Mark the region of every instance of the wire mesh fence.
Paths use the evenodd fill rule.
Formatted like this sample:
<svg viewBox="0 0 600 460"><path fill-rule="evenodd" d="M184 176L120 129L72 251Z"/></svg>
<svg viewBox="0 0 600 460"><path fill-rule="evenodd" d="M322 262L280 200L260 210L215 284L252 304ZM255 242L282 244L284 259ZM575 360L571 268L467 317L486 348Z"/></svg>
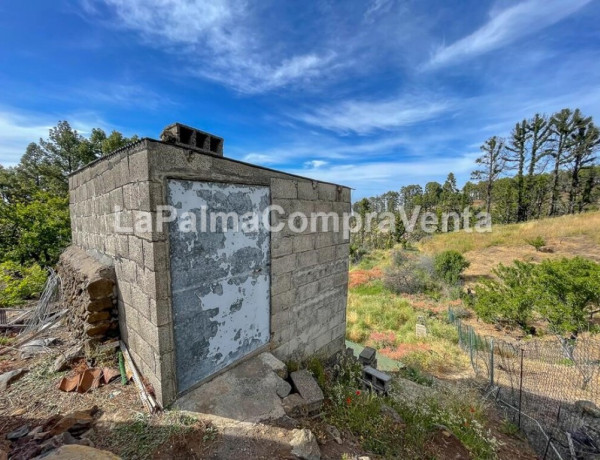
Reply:
<svg viewBox="0 0 600 460"><path fill-rule="evenodd" d="M468 354L476 375L484 379L488 388L487 395L494 398L502 407L507 418L520 427L540 457L550 459L600 459L600 338L588 335L570 339L550 337L517 343L479 335L471 326L462 323L453 310L449 308L449 320L456 325L461 348Z"/></svg>

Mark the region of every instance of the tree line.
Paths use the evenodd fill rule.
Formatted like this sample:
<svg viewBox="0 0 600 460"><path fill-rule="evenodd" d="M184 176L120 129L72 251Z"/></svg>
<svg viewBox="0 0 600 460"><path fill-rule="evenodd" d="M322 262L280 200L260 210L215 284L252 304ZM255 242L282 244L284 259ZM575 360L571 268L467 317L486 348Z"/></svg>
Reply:
<svg viewBox="0 0 600 460"><path fill-rule="evenodd" d="M481 145L481 156L476 159L476 168L471 175L471 179L462 188L458 187L454 173L449 173L443 184L433 180L425 185L409 185L401 187L399 191L389 191L381 195L363 199L353 204L353 211L362 216L370 212L391 212L398 214L401 205L409 215L417 205L424 211L434 212L438 214L454 212L459 213L467 206L472 206L475 212L482 210L490 214L494 223L504 224L577 213L598 209L600 200L600 167L597 163L597 153L600 143L600 130L594 123L592 117L584 116L580 110L564 109L550 116L538 114L517 123L507 138L492 136ZM353 245L380 248L390 247L397 243L420 238L420 234L405 235L403 227L396 226L395 233L383 232L375 226L368 232L363 231L353 236Z"/></svg>

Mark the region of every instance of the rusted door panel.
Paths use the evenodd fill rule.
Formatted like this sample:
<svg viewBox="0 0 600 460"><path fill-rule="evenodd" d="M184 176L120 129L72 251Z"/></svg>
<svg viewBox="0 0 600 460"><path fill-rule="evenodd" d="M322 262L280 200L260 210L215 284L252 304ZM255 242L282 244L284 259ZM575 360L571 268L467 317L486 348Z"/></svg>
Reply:
<svg viewBox="0 0 600 460"><path fill-rule="evenodd" d="M250 227L247 213L256 213L259 217L270 203L269 187L179 180L168 180L168 204L177 208L179 218L169 224L171 282L178 393L182 392L265 344L269 342L270 268L270 234L260 218L256 228ZM238 225L237 231L233 219L229 217L227 231L223 231L220 219L216 229L210 229L210 213L236 213ZM191 217L182 218L184 212L194 213L197 232L185 231L193 226ZM203 229L202 218L206 224Z"/></svg>

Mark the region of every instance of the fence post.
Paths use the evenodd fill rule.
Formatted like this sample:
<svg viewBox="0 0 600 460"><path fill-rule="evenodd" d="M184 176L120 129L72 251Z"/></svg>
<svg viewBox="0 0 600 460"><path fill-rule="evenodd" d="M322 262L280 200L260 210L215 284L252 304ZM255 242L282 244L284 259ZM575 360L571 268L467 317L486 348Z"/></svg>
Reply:
<svg viewBox="0 0 600 460"><path fill-rule="evenodd" d="M521 427L521 420L522 400L522 395L523 375L523 371L524 353L524 349L521 348L520 375L519 396L519 402L518 425L520 429Z"/></svg>
<svg viewBox="0 0 600 460"><path fill-rule="evenodd" d="M469 345L470 359L473 369L477 372L475 368L475 366L473 358L473 330L470 326L468 329L469 333Z"/></svg>
<svg viewBox="0 0 600 460"><path fill-rule="evenodd" d="M490 340L490 384L493 388L494 382L494 340L492 337Z"/></svg>

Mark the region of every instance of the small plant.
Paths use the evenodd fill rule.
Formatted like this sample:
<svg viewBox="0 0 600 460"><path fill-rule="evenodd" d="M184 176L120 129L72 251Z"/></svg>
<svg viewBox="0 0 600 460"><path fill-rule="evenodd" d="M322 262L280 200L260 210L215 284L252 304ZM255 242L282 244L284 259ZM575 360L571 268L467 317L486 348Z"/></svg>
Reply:
<svg viewBox="0 0 600 460"><path fill-rule="evenodd" d="M218 431L216 427L212 425L210 425L205 428L203 436L203 441L206 442L210 442L217 438Z"/></svg>
<svg viewBox="0 0 600 460"><path fill-rule="evenodd" d="M525 240L527 243L535 248L535 250L539 252L540 251L545 247L547 243L543 237L538 235L534 238Z"/></svg>
<svg viewBox="0 0 600 460"><path fill-rule="evenodd" d="M414 382L421 385L426 386L432 386L434 381L432 377L425 374L418 369L413 367L408 366L401 369L399 373L401 377Z"/></svg>
<svg viewBox="0 0 600 460"><path fill-rule="evenodd" d="M451 250L449 251L445 251L436 255L434 260L435 266L435 274L440 279L451 285L456 285L460 280L460 278L464 270L469 267L470 264L463 255L456 251Z"/></svg>
<svg viewBox="0 0 600 460"><path fill-rule="evenodd" d="M500 428L501 432L509 436L514 436L518 434L519 432L519 427L515 424L510 421L505 419L502 423L502 424Z"/></svg>

